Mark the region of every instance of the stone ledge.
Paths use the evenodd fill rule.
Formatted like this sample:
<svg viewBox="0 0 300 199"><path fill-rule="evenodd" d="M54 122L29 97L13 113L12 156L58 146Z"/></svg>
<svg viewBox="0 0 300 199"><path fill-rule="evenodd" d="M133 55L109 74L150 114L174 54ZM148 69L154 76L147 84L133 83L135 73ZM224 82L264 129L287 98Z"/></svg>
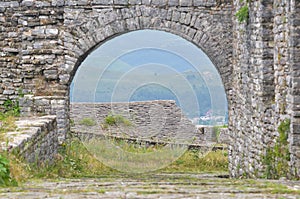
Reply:
<svg viewBox="0 0 300 199"><path fill-rule="evenodd" d="M22 118L15 123L17 127L15 132L7 132L4 139L9 141L0 143L2 150L15 151L23 158L30 163L52 163L56 154L57 154L58 146L57 129L56 116L48 115L49 116L38 117Z"/></svg>

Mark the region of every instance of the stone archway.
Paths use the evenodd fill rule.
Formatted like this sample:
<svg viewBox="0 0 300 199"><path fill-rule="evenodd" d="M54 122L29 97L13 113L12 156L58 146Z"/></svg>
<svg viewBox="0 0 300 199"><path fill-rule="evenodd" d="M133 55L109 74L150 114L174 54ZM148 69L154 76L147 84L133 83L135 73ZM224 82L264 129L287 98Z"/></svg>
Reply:
<svg viewBox="0 0 300 199"><path fill-rule="evenodd" d="M3 104L7 99L16 100L20 89L32 96L21 109L24 115L57 114L58 136L63 138L69 128L69 86L79 65L92 50L102 43L118 35L137 30L149 29L166 31L179 36L193 43L204 51L211 60L218 70L223 81L228 100L229 110L229 128L233 141L230 146L230 175L236 177L245 174L249 176L262 176L265 171L265 166L262 162L262 158L268 147L272 147L278 136L278 128L285 119L290 120L289 143L290 162L289 173L294 176L299 177L299 139L299 74L297 54L299 50L298 17L299 2L262 1L254 0L246 3L249 8L249 20L241 25L233 16L244 3L237 0L232 1L228 0L153 0L149 1L139 0L90 0L74 1L61 0L57 1L6 1L0 3L0 36L1 40L0 65L1 76L0 83L0 103Z"/></svg>
<svg viewBox="0 0 300 199"><path fill-rule="evenodd" d="M92 51L103 43L119 35L133 31L146 29L159 30L171 33L181 37L194 44L205 52L217 69L222 79L227 95L229 106L230 106L232 82L233 77L231 77L232 73L232 34L231 5L225 3L221 5L212 5L205 7L184 7L179 9L175 6L162 7L158 6L148 5L116 6L112 8L107 8L103 7L87 10L69 9L65 10L65 15L71 18L70 20L66 19L65 24L64 36L65 60L65 70L61 75L65 77L60 83L69 87L78 68L81 63L87 56ZM65 94L69 95L68 90Z"/></svg>
<svg viewBox="0 0 300 199"><path fill-rule="evenodd" d="M69 128L69 89L70 85L79 65L91 51L104 42L117 36L131 31L148 29L165 31L180 36L203 50L217 68L223 81L230 105L230 96L232 73L232 34L231 3L226 1L200 1L194 2L159 1L145 2L137 1L107 2L95 0L94 1L70 2L63 1L48 3L31 2L13 3L5 3L0 5L1 10L5 15L1 14L3 20L12 19L12 21L7 20L6 26L1 26L3 31L10 32L7 39L1 45L9 44L10 48L6 47L1 55L2 59L9 68L2 75L4 79L0 90L4 97L15 99L19 89L30 95L29 99L23 100L21 106L23 115L57 114L58 137L63 141ZM10 81L12 76L15 81ZM16 33L12 34L13 29Z"/></svg>

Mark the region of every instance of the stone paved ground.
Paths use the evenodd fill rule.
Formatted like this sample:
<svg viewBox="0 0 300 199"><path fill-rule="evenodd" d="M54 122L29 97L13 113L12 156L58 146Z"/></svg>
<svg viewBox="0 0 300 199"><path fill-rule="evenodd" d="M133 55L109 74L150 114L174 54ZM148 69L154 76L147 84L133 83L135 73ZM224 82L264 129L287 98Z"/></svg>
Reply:
<svg viewBox="0 0 300 199"><path fill-rule="evenodd" d="M63 198L67 199L86 198L96 198L115 199L119 198L138 199L142 198L149 199L153 199L160 198L164 199L183 198L187 199L206 198L283 198L295 199L300 198L300 182L292 181L247 180L237 180L217 177L213 175L185 174L154 174L150 175L130 176L103 176L96 178L72 179L44 180L32 180L16 188L6 188L0 189L0 198L20 198L24 199L41 198Z"/></svg>

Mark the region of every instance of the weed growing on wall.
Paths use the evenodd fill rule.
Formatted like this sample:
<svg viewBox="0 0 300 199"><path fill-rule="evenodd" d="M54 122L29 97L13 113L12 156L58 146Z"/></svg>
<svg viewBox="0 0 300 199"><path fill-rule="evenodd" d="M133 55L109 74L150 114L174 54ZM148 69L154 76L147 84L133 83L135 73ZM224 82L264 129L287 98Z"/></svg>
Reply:
<svg viewBox="0 0 300 199"><path fill-rule="evenodd" d="M5 142L5 140L3 140L3 135L8 132L10 131L14 131L16 128L15 122L16 118L12 116L0 116L0 123L1 121L0 130L0 137L1 137L0 141Z"/></svg>
<svg viewBox="0 0 300 199"><path fill-rule="evenodd" d="M249 17L249 8L246 4L245 6L241 7L235 15L236 16L238 21L240 22L238 23L243 23L247 21Z"/></svg>
<svg viewBox="0 0 300 199"><path fill-rule="evenodd" d="M13 116L17 117L20 116L20 109L18 101L13 101L9 99L5 101L3 105L4 109L4 113L2 113L2 117L5 116ZM3 115L4 114L6 115Z"/></svg>
<svg viewBox="0 0 300 199"><path fill-rule="evenodd" d="M216 134L217 141L219 142L220 140L221 129L224 128L228 128L228 125L223 125L221 126L214 126L214 131Z"/></svg>
<svg viewBox="0 0 300 199"><path fill-rule="evenodd" d="M266 177L269 178L273 179L277 179L281 177L286 177L289 172L289 166L288 164L290 160L290 156L288 138L288 134L290 130L290 119L289 121L288 119L281 122L278 128L279 135L273 147L268 147L264 158L264 163L266 166Z"/></svg>
<svg viewBox="0 0 300 199"><path fill-rule="evenodd" d="M106 129L110 126L116 126L120 125L127 126L132 126L132 122L126 118L121 115L115 114L117 115L111 114L110 113L107 117L106 116L102 125L102 128Z"/></svg>
<svg viewBox="0 0 300 199"><path fill-rule="evenodd" d="M249 5L248 7L249 0L246 0L245 5L240 8L236 13L235 16L236 16L239 23L244 23L248 21L249 17ZM240 1L243 2L243 0Z"/></svg>
<svg viewBox="0 0 300 199"><path fill-rule="evenodd" d="M5 142L7 140L4 140L4 134L10 131L14 131L16 128L15 122L17 117L20 115L20 108L18 103L14 101L10 100L6 100L3 105L2 110L5 110L2 112L0 112L0 140L1 142Z"/></svg>

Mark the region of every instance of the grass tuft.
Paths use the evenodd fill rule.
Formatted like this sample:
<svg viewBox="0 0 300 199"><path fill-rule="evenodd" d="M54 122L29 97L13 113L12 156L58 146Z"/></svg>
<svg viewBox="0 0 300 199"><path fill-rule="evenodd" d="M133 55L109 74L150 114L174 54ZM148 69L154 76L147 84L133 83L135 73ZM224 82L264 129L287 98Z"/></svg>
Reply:
<svg viewBox="0 0 300 199"><path fill-rule="evenodd" d="M86 118L82 119L79 123L80 125L89 126L95 126L97 124L96 121L95 121L91 118Z"/></svg>

